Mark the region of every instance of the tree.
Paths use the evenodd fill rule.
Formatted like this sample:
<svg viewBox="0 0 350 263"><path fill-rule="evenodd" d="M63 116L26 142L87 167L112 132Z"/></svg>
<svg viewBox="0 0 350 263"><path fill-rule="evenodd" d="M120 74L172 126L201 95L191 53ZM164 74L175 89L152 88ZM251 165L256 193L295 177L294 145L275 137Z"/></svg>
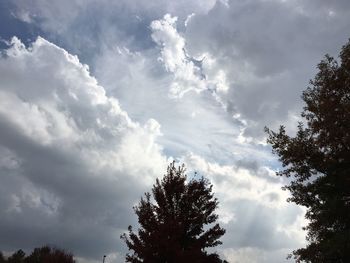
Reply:
<svg viewBox="0 0 350 263"><path fill-rule="evenodd" d="M31 254L25 259L25 263L75 263L75 261L72 254L65 251L61 249L49 247L50 246L44 246L40 248L35 248Z"/></svg>
<svg viewBox="0 0 350 263"><path fill-rule="evenodd" d="M126 261L136 263L141 262L147 263L198 262L222 262L216 253L208 253L205 249L209 247L214 247L222 243L219 239L226 231L216 223L218 216L214 212L218 205L218 201L213 195L212 190L212 186L209 181L203 178L187 181L184 166L176 168L174 162L168 166L167 173L160 182L157 178L152 190L152 201L150 193L145 193L138 205L134 207L140 226L137 233L134 233L130 225L128 234L124 233L121 237L126 243L127 247L134 252L126 255Z"/></svg>
<svg viewBox="0 0 350 263"><path fill-rule="evenodd" d="M310 81L310 85L303 93L302 98L306 104L301 115L304 119L304 123L299 123L296 135L292 137L287 135L282 125L277 133L266 128L269 137L268 141L272 146L273 152L277 154L284 168L278 175L291 178L289 185L285 186L291 193L290 201L307 208L306 217L310 223L303 229L307 231L307 239L308 243L306 247L293 251L293 255L297 262L350 262L350 41L342 49L340 56L340 66L335 59L327 55L318 66L319 71L314 79Z"/></svg>
<svg viewBox="0 0 350 263"><path fill-rule="evenodd" d="M15 252L6 260L3 256L0 251L0 263L7 263L5 262L12 263L75 263L75 261L72 254L67 252L64 250L56 248L53 248L49 246L44 246L39 248L35 248L32 253L28 256L26 256L25 252L21 249Z"/></svg>
<svg viewBox="0 0 350 263"><path fill-rule="evenodd" d="M7 260L8 263L24 263L25 257L25 252L23 250L19 249L19 250L13 253Z"/></svg>
<svg viewBox="0 0 350 263"><path fill-rule="evenodd" d="M0 263L5 263L6 261L6 260L2 252L0 250Z"/></svg>

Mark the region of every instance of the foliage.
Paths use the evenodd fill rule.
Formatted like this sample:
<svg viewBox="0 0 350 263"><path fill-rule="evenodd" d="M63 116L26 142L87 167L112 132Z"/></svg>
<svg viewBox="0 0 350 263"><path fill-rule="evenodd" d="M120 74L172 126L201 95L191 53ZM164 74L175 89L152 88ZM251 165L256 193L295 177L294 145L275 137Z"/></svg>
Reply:
<svg viewBox="0 0 350 263"><path fill-rule="evenodd" d="M318 66L319 71L308 87L303 93L302 97L306 105L301 115L305 120L304 124L299 122L297 133L294 137L288 136L282 125L277 133L266 128L269 135L268 142L273 146L273 152L277 154L284 168L278 175L291 178L290 184L284 187L291 192L290 201L307 208L306 218L310 221L306 227L308 243L306 247L292 252L297 262L350 262L350 42L342 48L340 55L340 66L335 59L327 55Z"/></svg>
<svg viewBox="0 0 350 263"><path fill-rule="evenodd" d="M6 260L2 252L0 250L0 263L5 263L6 261Z"/></svg>
<svg viewBox="0 0 350 263"><path fill-rule="evenodd" d="M17 251L12 254L7 260L8 263L22 263L22 262L24 263L25 257L25 252L21 249Z"/></svg>
<svg viewBox="0 0 350 263"><path fill-rule="evenodd" d="M20 249L12 254L7 260L3 256L0 251L0 263L75 263L75 260L73 259L73 255L61 249L49 247L50 246L44 246L39 248L35 248L32 253L28 256L26 256L24 251Z"/></svg>
<svg viewBox="0 0 350 263"><path fill-rule="evenodd" d="M48 246L46 246L39 248L35 248L33 252L26 258L25 263L44 263L48 262L53 263L74 263L73 255L63 250L55 248L52 248Z"/></svg>
<svg viewBox="0 0 350 263"><path fill-rule="evenodd" d="M211 262L222 262L216 253L209 254L204 248L214 247L220 244L219 238L226 232L216 223L218 216L214 212L218 205L217 199L213 197L212 188L208 180L202 178L198 180L193 179L188 182L185 174L185 170L184 166L176 168L174 162L168 166L167 173L160 182L157 178L152 190L152 195L155 202L151 201L151 193L146 193L134 210L137 216L140 227L136 234L129 225L129 234L124 233L121 237L126 243L127 247L134 252L126 255L126 261L135 263L138 262L151 263L160 262Z"/></svg>

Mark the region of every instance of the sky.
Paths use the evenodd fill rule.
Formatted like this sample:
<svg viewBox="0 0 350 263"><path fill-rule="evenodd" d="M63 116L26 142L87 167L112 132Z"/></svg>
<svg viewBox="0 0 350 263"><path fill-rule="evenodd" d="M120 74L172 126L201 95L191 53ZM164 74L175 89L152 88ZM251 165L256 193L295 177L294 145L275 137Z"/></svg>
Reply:
<svg viewBox="0 0 350 263"><path fill-rule="evenodd" d="M317 65L326 53L336 57L350 36L350 1L346 0L185 0L118 0L1 0L0 6L0 250L9 253L20 248L27 251L47 243L70 250L81 263L101 262L103 255L107 255L106 263L122 263L127 250L120 237L130 224L137 228L137 219L132 209L144 192L150 191L155 179L163 176L169 163L175 161L186 165L189 179L196 172L210 180L219 203L219 222L226 231L222 245L213 250L231 263L286 262L287 254L305 244L305 209L287 202L288 192L280 190L288 181L274 175L281 167L266 141L265 126L276 130L283 123L290 135L294 133L303 105L300 95L317 71Z"/></svg>

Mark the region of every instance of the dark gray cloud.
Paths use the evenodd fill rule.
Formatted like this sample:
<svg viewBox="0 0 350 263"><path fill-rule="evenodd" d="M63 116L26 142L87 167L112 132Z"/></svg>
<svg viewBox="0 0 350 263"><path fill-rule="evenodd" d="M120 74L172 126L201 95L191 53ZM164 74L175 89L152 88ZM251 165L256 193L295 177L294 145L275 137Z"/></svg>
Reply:
<svg viewBox="0 0 350 263"><path fill-rule="evenodd" d="M229 223L226 227L230 233L234 233L223 238L224 247L229 248L253 247L268 250L278 250L286 248L296 247L300 244L293 236L289 236L285 233L281 232L275 227L279 224L282 225L290 225L295 221L297 216L301 213L297 207L291 206L286 209L279 210L274 208L270 208L260 205L253 201L240 200L230 205L235 208L235 221Z"/></svg>
<svg viewBox="0 0 350 263"><path fill-rule="evenodd" d="M245 133L249 136L255 137L262 134L264 125L270 125L291 118L287 115L298 113L301 109L300 98L301 91L305 89L309 80L313 77L318 63L326 52L335 55L350 35L349 27L350 23L348 16L349 12L348 3L344 1L323 2L311 1L228 1L227 5L219 2L206 14L197 15L192 18L186 29L187 48L191 54L199 54L207 52L214 54L220 65L225 68L230 81L230 94L226 97L229 113L239 113L243 119L251 121Z"/></svg>

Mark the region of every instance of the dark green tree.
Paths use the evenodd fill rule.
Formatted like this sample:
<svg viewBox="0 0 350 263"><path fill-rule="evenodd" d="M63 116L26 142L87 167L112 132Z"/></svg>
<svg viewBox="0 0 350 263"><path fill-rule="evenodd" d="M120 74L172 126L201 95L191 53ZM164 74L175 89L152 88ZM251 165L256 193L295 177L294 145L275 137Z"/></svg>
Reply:
<svg viewBox="0 0 350 263"><path fill-rule="evenodd" d="M167 173L161 181L157 179L152 191L152 199L150 193L145 193L140 202L134 209L137 216L140 227L135 234L130 225L128 234L124 233L121 237L132 252L126 255L126 261L136 263L141 262L145 263L200 262L206 263L223 262L216 253L208 253L205 248L214 247L221 244L220 238L226 231L217 224L218 215L214 213L218 205L218 201L214 196L212 192L212 186L209 181L203 178L187 181L184 166L176 167L174 162L168 166Z"/></svg>
<svg viewBox="0 0 350 263"><path fill-rule="evenodd" d="M277 154L284 168L278 175L290 178L290 182L285 188L291 192L290 201L307 208L306 218L310 221L306 227L308 245L295 251L290 257L294 256L297 262L313 262L317 263L342 262L350 262L350 41L342 49L340 56L340 63L328 55L318 65L318 72L314 79L310 81L310 85L303 93L302 98L306 104L301 115L304 119L304 123L299 123L296 135L292 137L287 135L282 125L277 133L266 128L269 135L268 141L272 146L273 152Z"/></svg>

